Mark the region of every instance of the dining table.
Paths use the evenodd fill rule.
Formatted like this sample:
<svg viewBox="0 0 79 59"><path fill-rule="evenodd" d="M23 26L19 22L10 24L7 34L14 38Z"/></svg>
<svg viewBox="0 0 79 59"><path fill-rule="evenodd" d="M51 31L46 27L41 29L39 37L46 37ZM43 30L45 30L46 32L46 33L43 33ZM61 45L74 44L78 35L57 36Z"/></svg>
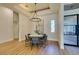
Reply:
<svg viewBox="0 0 79 59"><path fill-rule="evenodd" d="M44 36L40 34L39 35L37 34L32 34L30 35L29 36L29 37L34 38L34 37L37 38L38 37L39 38Z"/></svg>
<svg viewBox="0 0 79 59"><path fill-rule="evenodd" d="M40 37L41 38L44 36L41 34L30 34L29 36L32 40L32 45L39 45L40 41Z"/></svg>

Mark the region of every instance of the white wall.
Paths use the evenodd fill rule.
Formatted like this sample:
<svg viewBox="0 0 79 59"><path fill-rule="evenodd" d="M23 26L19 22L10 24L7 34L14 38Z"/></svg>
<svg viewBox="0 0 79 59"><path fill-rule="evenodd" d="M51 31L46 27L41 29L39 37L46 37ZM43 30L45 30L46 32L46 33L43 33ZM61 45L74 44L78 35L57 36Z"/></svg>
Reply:
<svg viewBox="0 0 79 59"><path fill-rule="evenodd" d="M7 8L1 7L0 8L0 43L1 43L12 40L13 38L13 11Z"/></svg>
<svg viewBox="0 0 79 59"><path fill-rule="evenodd" d="M22 15L24 14L19 14L19 41L21 41L25 39L25 35L26 35L32 31L31 29L32 27L31 28L31 23L27 17L28 16Z"/></svg>
<svg viewBox="0 0 79 59"><path fill-rule="evenodd" d="M46 14L48 15L43 15L39 17L43 20L42 21L44 20L44 34L45 32L48 36L48 40L58 41L57 38L57 36L56 31L57 33L56 29L55 32L51 32L51 20L56 20L54 21L58 20L55 18L57 17L56 14ZM56 28L56 27L55 26L55 28Z"/></svg>
<svg viewBox="0 0 79 59"><path fill-rule="evenodd" d="M60 49L64 49L64 36L63 32L64 22L63 23L64 17L64 4L60 4L59 7L60 5L59 12L57 22L57 26L58 30L57 28L58 34L58 36Z"/></svg>

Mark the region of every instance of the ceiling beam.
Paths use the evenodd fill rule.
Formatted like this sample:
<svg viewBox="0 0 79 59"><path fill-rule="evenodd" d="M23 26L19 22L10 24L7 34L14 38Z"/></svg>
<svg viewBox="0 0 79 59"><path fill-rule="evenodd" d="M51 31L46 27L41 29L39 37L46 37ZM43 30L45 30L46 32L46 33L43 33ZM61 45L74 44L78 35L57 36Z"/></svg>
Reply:
<svg viewBox="0 0 79 59"><path fill-rule="evenodd" d="M49 7L45 8L32 11L29 11L32 13L36 11L37 12L49 9L51 8Z"/></svg>

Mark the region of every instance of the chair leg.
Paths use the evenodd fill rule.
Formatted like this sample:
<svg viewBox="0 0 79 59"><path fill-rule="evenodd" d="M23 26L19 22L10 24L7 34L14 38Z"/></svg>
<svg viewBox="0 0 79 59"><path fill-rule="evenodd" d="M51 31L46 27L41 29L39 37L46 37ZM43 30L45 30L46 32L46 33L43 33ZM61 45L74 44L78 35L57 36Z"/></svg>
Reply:
<svg viewBox="0 0 79 59"><path fill-rule="evenodd" d="M40 46L38 42L37 44L37 48L41 47Z"/></svg>
<svg viewBox="0 0 79 59"><path fill-rule="evenodd" d="M33 43L31 43L31 51L33 47Z"/></svg>
<svg viewBox="0 0 79 59"><path fill-rule="evenodd" d="M45 48L47 45L47 39L45 42Z"/></svg>
<svg viewBox="0 0 79 59"><path fill-rule="evenodd" d="M44 47L43 45L44 49L45 48L47 44L46 40L45 42L43 42Z"/></svg>

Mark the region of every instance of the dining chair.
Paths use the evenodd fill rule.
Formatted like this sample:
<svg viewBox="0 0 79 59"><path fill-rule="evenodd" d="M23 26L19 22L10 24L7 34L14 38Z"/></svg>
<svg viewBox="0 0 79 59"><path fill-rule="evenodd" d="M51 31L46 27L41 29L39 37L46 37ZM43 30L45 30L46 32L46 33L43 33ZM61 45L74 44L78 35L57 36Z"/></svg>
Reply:
<svg viewBox="0 0 79 59"><path fill-rule="evenodd" d="M31 51L33 47L36 46L38 49L39 47L39 38L34 38L33 36L31 46Z"/></svg>
<svg viewBox="0 0 79 59"><path fill-rule="evenodd" d="M26 47L30 46L32 41L31 42L31 38L30 40L26 34L25 37L25 45Z"/></svg>
<svg viewBox="0 0 79 59"><path fill-rule="evenodd" d="M29 41L30 45L29 46L31 47L31 51L34 45L33 40L34 39L29 36L30 35L32 34L27 34L27 36L25 34L26 39L27 37L27 42ZM26 44L27 44L27 43L26 43Z"/></svg>
<svg viewBox="0 0 79 59"><path fill-rule="evenodd" d="M32 35L31 34L27 34L27 38L30 40L32 40L32 38L28 35Z"/></svg>
<svg viewBox="0 0 79 59"><path fill-rule="evenodd" d="M47 43L47 35L45 34L44 33L42 38L40 38L40 45L46 47Z"/></svg>

